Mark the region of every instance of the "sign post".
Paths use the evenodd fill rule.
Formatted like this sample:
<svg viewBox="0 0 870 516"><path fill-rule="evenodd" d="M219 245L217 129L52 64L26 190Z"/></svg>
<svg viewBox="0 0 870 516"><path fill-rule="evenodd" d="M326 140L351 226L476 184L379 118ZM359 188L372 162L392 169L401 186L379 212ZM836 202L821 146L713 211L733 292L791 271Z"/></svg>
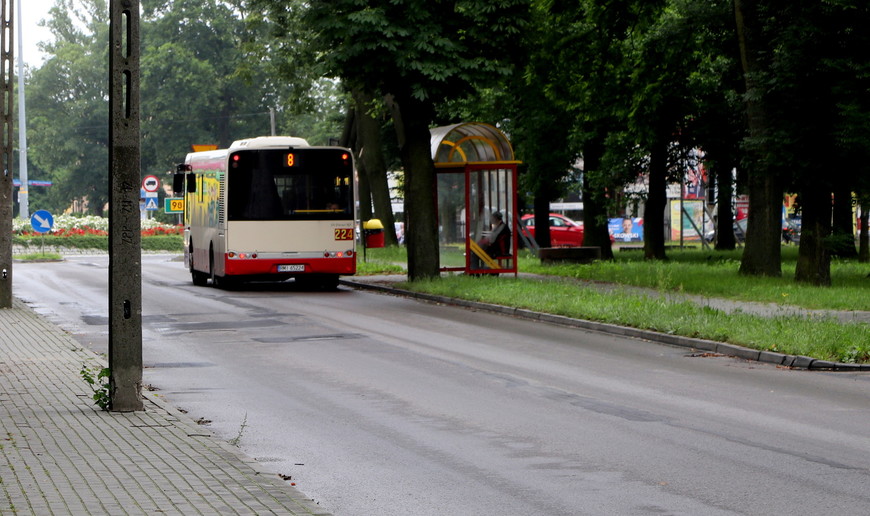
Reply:
<svg viewBox="0 0 870 516"><path fill-rule="evenodd" d="M31 226L34 231L41 234L41 251L43 256L45 255L44 248L44 234L52 229L54 222L53 217L50 212L43 210L37 210L31 217Z"/></svg>
<svg viewBox="0 0 870 516"><path fill-rule="evenodd" d="M159 187L160 183L159 179L153 175L149 175L144 178L142 184L142 188L147 192L157 192Z"/></svg>
<svg viewBox="0 0 870 516"><path fill-rule="evenodd" d="M164 199L164 212L168 214L169 213L175 213L179 214L184 212L184 198L170 198L168 197Z"/></svg>

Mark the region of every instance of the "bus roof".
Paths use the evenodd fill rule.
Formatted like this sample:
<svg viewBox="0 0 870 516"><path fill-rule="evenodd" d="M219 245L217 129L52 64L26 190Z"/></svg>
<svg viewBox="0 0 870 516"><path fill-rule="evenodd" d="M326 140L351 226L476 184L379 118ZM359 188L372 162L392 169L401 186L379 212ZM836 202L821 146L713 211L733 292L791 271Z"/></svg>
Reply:
<svg viewBox="0 0 870 516"><path fill-rule="evenodd" d="M229 148L230 150L242 148L253 149L281 148L284 149L291 147L309 147L308 142L303 138L284 136L265 136L234 141Z"/></svg>
<svg viewBox="0 0 870 516"><path fill-rule="evenodd" d="M220 149L218 150L206 151L190 153L186 155L185 163L193 166L195 170L219 170L224 169L228 153L227 149Z"/></svg>

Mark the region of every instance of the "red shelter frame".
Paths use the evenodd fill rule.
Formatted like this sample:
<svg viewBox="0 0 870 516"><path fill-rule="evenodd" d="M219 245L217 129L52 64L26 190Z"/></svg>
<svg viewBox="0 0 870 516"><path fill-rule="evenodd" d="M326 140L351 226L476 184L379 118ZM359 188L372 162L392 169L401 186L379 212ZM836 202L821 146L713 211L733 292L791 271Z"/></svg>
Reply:
<svg viewBox="0 0 870 516"><path fill-rule="evenodd" d="M489 124L466 123L432 129L432 153L436 170L441 270L478 274L517 273L518 230L517 169L520 162L515 160L512 148L504 133ZM505 253L486 252L487 242L493 229L493 214L500 218L510 232L509 251Z"/></svg>

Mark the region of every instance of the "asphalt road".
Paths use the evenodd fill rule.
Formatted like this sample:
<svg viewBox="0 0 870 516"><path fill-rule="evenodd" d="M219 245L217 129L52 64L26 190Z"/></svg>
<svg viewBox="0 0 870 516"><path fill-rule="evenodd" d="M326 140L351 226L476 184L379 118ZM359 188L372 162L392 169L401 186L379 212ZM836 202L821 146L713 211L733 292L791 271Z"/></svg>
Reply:
<svg viewBox="0 0 870 516"><path fill-rule="evenodd" d="M304 292L290 284L229 291L193 286L181 263L165 256L143 256L144 382L158 389L146 395L160 395L277 472L336 515L398 515L861 514L870 511L870 373L827 373L790 370L723 357L693 355L689 350L340 287L338 292ZM98 352L106 351L107 256L69 259L62 263L15 263L13 292Z"/></svg>

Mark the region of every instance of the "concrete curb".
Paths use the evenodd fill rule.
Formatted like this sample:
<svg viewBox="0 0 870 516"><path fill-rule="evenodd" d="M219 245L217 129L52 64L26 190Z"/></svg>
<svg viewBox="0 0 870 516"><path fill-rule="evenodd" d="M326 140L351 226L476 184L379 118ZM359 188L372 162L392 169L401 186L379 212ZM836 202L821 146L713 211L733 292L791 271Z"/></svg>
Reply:
<svg viewBox="0 0 870 516"><path fill-rule="evenodd" d="M820 360L805 356L785 354L748 348L733 344L668 334L653 331L538 312L525 309L459 299L404 290L381 284L370 283L343 278L340 283L350 287L402 296L429 302L445 304L481 310L527 319L650 341L719 354L795 369L819 371L854 372L870 371L870 364L850 364Z"/></svg>

